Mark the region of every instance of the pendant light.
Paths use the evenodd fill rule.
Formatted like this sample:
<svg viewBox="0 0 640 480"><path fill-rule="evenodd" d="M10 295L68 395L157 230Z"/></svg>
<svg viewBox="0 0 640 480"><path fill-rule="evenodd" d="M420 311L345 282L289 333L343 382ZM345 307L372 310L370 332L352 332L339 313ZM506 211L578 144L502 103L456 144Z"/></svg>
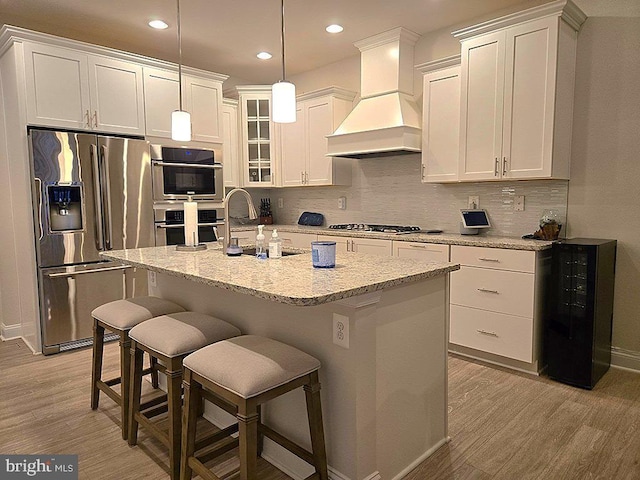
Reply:
<svg viewBox="0 0 640 480"><path fill-rule="evenodd" d="M292 123L296 121L296 98L295 85L286 81L285 58L285 38L284 15L284 0L281 0L281 42L282 64L282 79L272 85L272 120L277 123Z"/></svg>
<svg viewBox="0 0 640 480"><path fill-rule="evenodd" d="M183 110L182 97L182 50L181 33L180 10L180 0L177 0L177 30L179 53L178 73L179 87L179 110L173 111L171 119L171 138L176 141L191 141L191 120L189 112Z"/></svg>

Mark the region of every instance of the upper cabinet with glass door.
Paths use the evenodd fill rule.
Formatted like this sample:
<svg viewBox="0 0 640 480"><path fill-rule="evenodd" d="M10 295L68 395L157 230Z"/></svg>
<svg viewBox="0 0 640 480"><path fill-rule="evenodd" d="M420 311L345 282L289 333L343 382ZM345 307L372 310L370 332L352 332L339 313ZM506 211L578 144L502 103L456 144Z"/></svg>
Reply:
<svg viewBox="0 0 640 480"><path fill-rule="evenodd" d="M258 186L275 186L275 165L274 158L276 157L273 125L271 121L271 85L267 86L238 86L240 111L241 149L243 183L245 187Z"/></svg>

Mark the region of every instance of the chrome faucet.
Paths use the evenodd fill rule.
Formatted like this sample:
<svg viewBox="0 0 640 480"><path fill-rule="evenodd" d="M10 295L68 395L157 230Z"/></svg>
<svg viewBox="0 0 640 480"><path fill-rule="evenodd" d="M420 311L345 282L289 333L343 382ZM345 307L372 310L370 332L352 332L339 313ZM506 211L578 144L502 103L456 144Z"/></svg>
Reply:
<svg viewBox="0 0 640 480"><path fill-rule="evenodd" d="M258 216L250 195L246 190L239 188L235 188L227 193L223 201L224 213L224 225L225 233L223 239L223 251L226 255L230 240L231 230L229 216L229 208L228 206L230 198L236 193L241 192L246 197L250 219L253 220L258 218Z"/></svg>

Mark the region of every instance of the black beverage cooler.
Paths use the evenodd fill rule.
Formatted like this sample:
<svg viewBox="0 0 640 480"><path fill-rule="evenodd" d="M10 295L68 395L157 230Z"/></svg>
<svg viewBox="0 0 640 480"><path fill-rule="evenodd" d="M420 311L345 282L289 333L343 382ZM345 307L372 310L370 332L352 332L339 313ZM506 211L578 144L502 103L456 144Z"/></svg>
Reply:
<svg viewBox="0 0 640 480"><path fill-rule="evenodd" d="M545 322L544 350L548 376L553 379L568 384L591 390L610 367L616 245L616 240L576 238L559 241L553 245L552 272Z"/></svg>

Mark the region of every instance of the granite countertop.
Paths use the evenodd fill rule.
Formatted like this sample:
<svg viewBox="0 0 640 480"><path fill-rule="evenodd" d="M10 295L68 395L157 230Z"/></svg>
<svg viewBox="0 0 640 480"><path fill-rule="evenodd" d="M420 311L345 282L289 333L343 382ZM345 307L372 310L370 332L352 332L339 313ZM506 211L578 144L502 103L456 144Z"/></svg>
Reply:
<svg viewBox="0 0 640 480"><path fill-rule="evenodd" d="M505 237L482 235L463 235L451 233L431 234L420 233L414 234L396 234L373 232L365 232L331 229L324 227L314 227L294 225L279 225L266 225L266 229L276 229L283 232L309 233L323 235L329 235L349 237L372 238L399 241L470 246L477 246L481 247L536 251L550 249L554 241L527 239L515 237ZM241 231L256 230L256 225L233 226L231 231Z"/></svg>
<svg viewBox="0 0 640 480"><path fill-rule="evenodd" d="M275 259L259 260L252 256L227 257L216 244L212 242L207 250L196 252L177 252L174 246L158 247L102 252L103 257L146 269L179 277L277 302L299 306L313 306L439 276L459 269L459 265L450 263L438 263L354 253L336 254L336 268L323 269L313 268L310 252Z"/></svg>

